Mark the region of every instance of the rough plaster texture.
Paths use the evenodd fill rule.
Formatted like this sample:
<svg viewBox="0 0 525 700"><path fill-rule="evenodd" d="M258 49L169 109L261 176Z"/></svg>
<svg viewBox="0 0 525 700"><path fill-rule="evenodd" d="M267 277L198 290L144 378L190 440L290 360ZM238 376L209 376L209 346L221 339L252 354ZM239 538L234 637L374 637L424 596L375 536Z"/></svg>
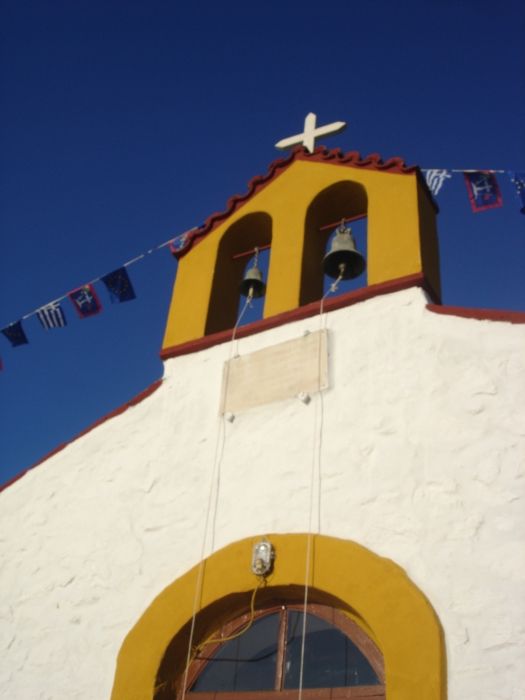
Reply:
<svg viewBox="0 0 525 700"><path fill-rule="evenodd" d="M220 465L220 489L205 554L240 538L271 532L303 532L308 529L311 467L320 443L320 511L312 514L322 533L353 540L397 562L428 597L437 612L446 634L449 700L472 698L521 700L525 686L525 559L525 327L436 315L426 310L423 292L412 289L363 302L328 314L330 389L307 405L294 399L252 409L225 423ZM230 354L229 343L167 361L162 388L141 403L84 436L10 486L0 497L1 568L0 696L14 700L86 700L109 698L117 654L123 638L156 595L198 561L220 422L218 415L223 363ZM288 324L239 341L240 353L251 352L320 328L319 317Z"/></svg>

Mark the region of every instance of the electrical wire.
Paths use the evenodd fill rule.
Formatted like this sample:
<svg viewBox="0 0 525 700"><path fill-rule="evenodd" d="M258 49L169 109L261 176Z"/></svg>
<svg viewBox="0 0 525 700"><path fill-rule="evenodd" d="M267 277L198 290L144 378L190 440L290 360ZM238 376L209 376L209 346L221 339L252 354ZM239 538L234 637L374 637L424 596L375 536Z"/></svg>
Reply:
<svg viewBox="0 0 525 700"><path fill-rule="evenodd" d="M264 577L260 577L259 583L253 590L250 600L250 618L246 625L240 630L234 634L223 637L212 638L205 641L196 647L195 652L196 655L200 653L204 647L214 643L222 643L233 640L245 634L251 627L255 618L255 606L256 594L261 587L265 585L265 581Z"/></svg>

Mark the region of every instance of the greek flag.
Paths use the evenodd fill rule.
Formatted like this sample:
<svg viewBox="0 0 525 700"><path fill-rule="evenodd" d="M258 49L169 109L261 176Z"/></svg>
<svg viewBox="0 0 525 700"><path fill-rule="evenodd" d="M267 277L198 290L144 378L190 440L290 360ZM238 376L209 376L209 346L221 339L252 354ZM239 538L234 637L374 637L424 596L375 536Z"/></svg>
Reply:
<svg viewBox="0 0 525 700"><path fill-rule="evenodd" d="M430 190L433 195L437 196L445 181L447 179L451 178L452 176L449 170L443 169L429 169L424 171L425 175L426 183Z"/></svg>
<svg viewBox="0 0 525 700"><path fill-rule="evenodd" d="M47 330L51 328L63 327L67 325L65 315L59 303L57 302L53 302L37 310L37 314L38 318L43 327Z"/></svg>

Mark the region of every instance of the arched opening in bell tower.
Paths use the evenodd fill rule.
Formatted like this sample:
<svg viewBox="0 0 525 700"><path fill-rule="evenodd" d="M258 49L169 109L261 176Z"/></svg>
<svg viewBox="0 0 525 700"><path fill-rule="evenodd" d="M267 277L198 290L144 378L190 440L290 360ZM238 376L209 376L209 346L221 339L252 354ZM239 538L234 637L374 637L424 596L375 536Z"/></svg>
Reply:
<svg viewBox="0 0 525 700"><path fill-rule="evenodd" d="M231 225L223 235L220 241L213 275L213 279L205 331L206 335L234 328L237 318L240 296L240 287L247 264L256 249L264 250L266 255L271 244L272 236L272 219L267 213L257 212L245 216Z"/></svg>
<svg viewBox="0 0 525 700"><path fill-rule="evenodd" d="M323 190L313 199L306 212L300 295L300 304L304 305L319 300L325 291L326 282L323 267L323 260L336 228L343 220L352 230L359 252L366 257L368 197L365 188L360 184L349 181L340 181ZM347 291L351 288L366 286L366 272L350 283L344 283L339 287L340 291Z"/></svg>

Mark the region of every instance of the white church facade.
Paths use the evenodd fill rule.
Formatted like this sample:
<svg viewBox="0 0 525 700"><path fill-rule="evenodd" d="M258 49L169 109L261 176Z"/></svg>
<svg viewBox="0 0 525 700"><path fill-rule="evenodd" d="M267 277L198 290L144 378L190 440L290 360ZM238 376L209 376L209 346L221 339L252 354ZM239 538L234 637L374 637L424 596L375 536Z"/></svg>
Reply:
<svg viewBox="0 0 525 700"><path fill-rule="evenodd" d="M280 699L383 698L390 700L522 699L525 686L525 315L450 308L440 305L439 261L435 206L418 170L401 162L318 148L312 154L299 147L250 183L248 194L231 198L225 212L211 216L182 246L163 348L164 376L129 405L100 422L6 488L1 495L2 568L0 574L2 601L0 696L14 700L185 700L256 700L279 694ZM366 278L359 289L338 295L323 292L323 266L329 223L366 219ZM235 329L246 251L269 249L262 319ZM270 545L273 556L267 572L254 557L254 545Z"/></svg>

